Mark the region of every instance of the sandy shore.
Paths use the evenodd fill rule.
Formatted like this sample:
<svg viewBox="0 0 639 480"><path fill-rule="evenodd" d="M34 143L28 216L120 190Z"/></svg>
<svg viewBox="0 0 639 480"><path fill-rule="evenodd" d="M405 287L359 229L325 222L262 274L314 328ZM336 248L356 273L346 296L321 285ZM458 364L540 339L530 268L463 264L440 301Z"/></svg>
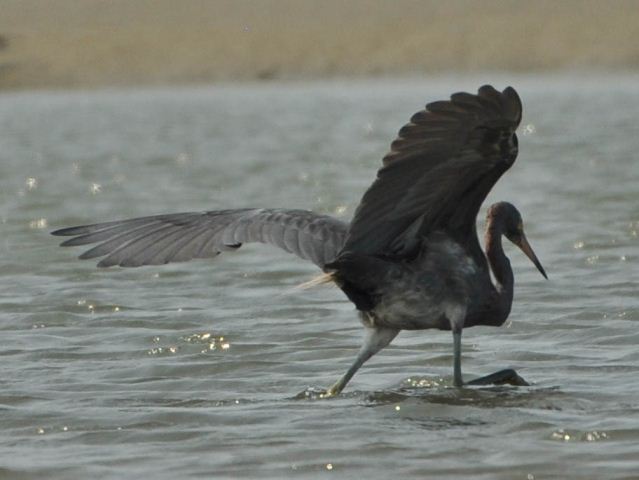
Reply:
<svg viewBox="0 0 639 480"><path fill-rule="evenodd" d="M486 0L467 1L401 0L135 0L0 0L0 88L85 87L123 85L204 83L228 80L419 74L474 71L639 70L639 0L540 0L532 1Z"/></svg>

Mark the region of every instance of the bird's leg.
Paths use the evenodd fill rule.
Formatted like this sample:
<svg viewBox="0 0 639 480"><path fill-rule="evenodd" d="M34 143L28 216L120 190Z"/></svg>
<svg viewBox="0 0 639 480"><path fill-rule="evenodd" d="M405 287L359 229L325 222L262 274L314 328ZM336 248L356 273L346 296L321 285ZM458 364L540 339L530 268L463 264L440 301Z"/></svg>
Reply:
<svg viewBox="0 0 639 480"><path fill-rule="evenodd" d="M326 391L325 396L328 397L338 395L347 384L360 367L370 358L389 344L396 336L400 331L396 329L384 328L367 327L366 330L364 342L354 362L345 374L334 384Z"/></svg>
<svg viewBox="0 0 639 480"><path fill-rule="evenodd" d="M461 342L462 328L453 328L453 350L454 356L453 360L454 376L454 385L457 387L462 387L464 383L463 382L461 370Z"/></svg>
<svg viewBox="0 0 639 480"><path fill-rule="evenodd" d="M518 386L529 386L530 384L516 373L514 369L505 369L464 383L462 378L461 367L461 338L462 330L453 328L454 352L454 386L461 387L464 385L501 385L506 384Z"/></svg>

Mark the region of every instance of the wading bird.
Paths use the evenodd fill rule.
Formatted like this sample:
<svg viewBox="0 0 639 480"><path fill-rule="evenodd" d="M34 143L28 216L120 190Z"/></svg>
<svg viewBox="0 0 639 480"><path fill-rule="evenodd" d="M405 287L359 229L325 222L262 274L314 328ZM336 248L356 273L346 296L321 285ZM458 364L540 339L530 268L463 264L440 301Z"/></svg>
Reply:
<svg viewBox="0 0 639 480"><path fill-rule="evenodd" d="M462 386L461 359L461 337L463 328L479 325L501 326L509 315L513 298L514 277L510 264L502 249L502 235L515 244L527 255L545 278L546 274L525 237L521 215L513 205L502 201L488 208L485 255L481 249L476 230L476 219L480 206L495 183L514 162L519 149L515 131L521 121L522 105L516 92L511 86L500 92L489 86L480 87L477 94L455 93L449 100L430 103L401 129L372 185L365 193L350 224L331 217L304 210L254 208L170 214L79 226L54 231L52 235L73 236L61 246L99 244L81 255L81 259L103 257L98 267L156 265L217 256L221 251L235 250L248 241L272 244L316 264L325 272L316 283L335 282L355 305L366 331L363 345L349 371L325 392L328 396L339 394L358 369L373 355L388 345L401 330L441 329L453 332L455 386ZM513 370L504 370L468 383L525 383Z"/></svg>

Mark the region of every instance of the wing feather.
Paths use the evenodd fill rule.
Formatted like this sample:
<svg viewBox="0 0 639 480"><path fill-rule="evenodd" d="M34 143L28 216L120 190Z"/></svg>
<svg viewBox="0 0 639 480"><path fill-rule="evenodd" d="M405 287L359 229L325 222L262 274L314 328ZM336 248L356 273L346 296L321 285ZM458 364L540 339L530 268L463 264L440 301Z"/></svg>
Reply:
<svg viewBox="0 0 639 480"><path fill-rule="evenodd" d="M211 258L217 256L220 252L237 249L244 243L256 242L271 244L312 262L321 267L335 258L344 241L348 225L332 217L302 210L264 209L241 209L217 211L182 213L146 217L67 228L51 232L55 235L74 237L61 243L62 246L76 246L97 243L97 245L79 256L83 259L103 257L97 266L104 267L115 266L134 267L187 261L196 258Z"/></svg>
<svg viewBox="0 0 639 480"><path fill-rule="evenodd" d="M464 92L453 94L450 100L428 103L425 109L413 115L409 123L400 129L397 140L393 141L374 182L364 195L356 211L345 241L343 250L372 255L403 255L407 245L415 246L417 237L423 237L435 230L442 229L472 243L471 250L476 251L475 220L481 204L496 181L514 162L517 152L517 141L515 131L521 120L521 102L515 90L509 87L500 93L490 86L482 86L476 95Z"/></svg>

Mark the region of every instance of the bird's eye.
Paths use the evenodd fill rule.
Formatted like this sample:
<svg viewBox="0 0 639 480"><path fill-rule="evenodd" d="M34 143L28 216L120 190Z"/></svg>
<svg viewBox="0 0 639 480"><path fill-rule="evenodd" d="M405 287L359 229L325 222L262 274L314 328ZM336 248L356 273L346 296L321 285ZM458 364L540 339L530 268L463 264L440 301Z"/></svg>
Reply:
<svg viewBox="0 0 639 480"><path fill-rule="evenodd" d="M520 220L517 227L517 231L521 233L521 231L522 233L524 228L523 225L523 221Z"/></svg>

